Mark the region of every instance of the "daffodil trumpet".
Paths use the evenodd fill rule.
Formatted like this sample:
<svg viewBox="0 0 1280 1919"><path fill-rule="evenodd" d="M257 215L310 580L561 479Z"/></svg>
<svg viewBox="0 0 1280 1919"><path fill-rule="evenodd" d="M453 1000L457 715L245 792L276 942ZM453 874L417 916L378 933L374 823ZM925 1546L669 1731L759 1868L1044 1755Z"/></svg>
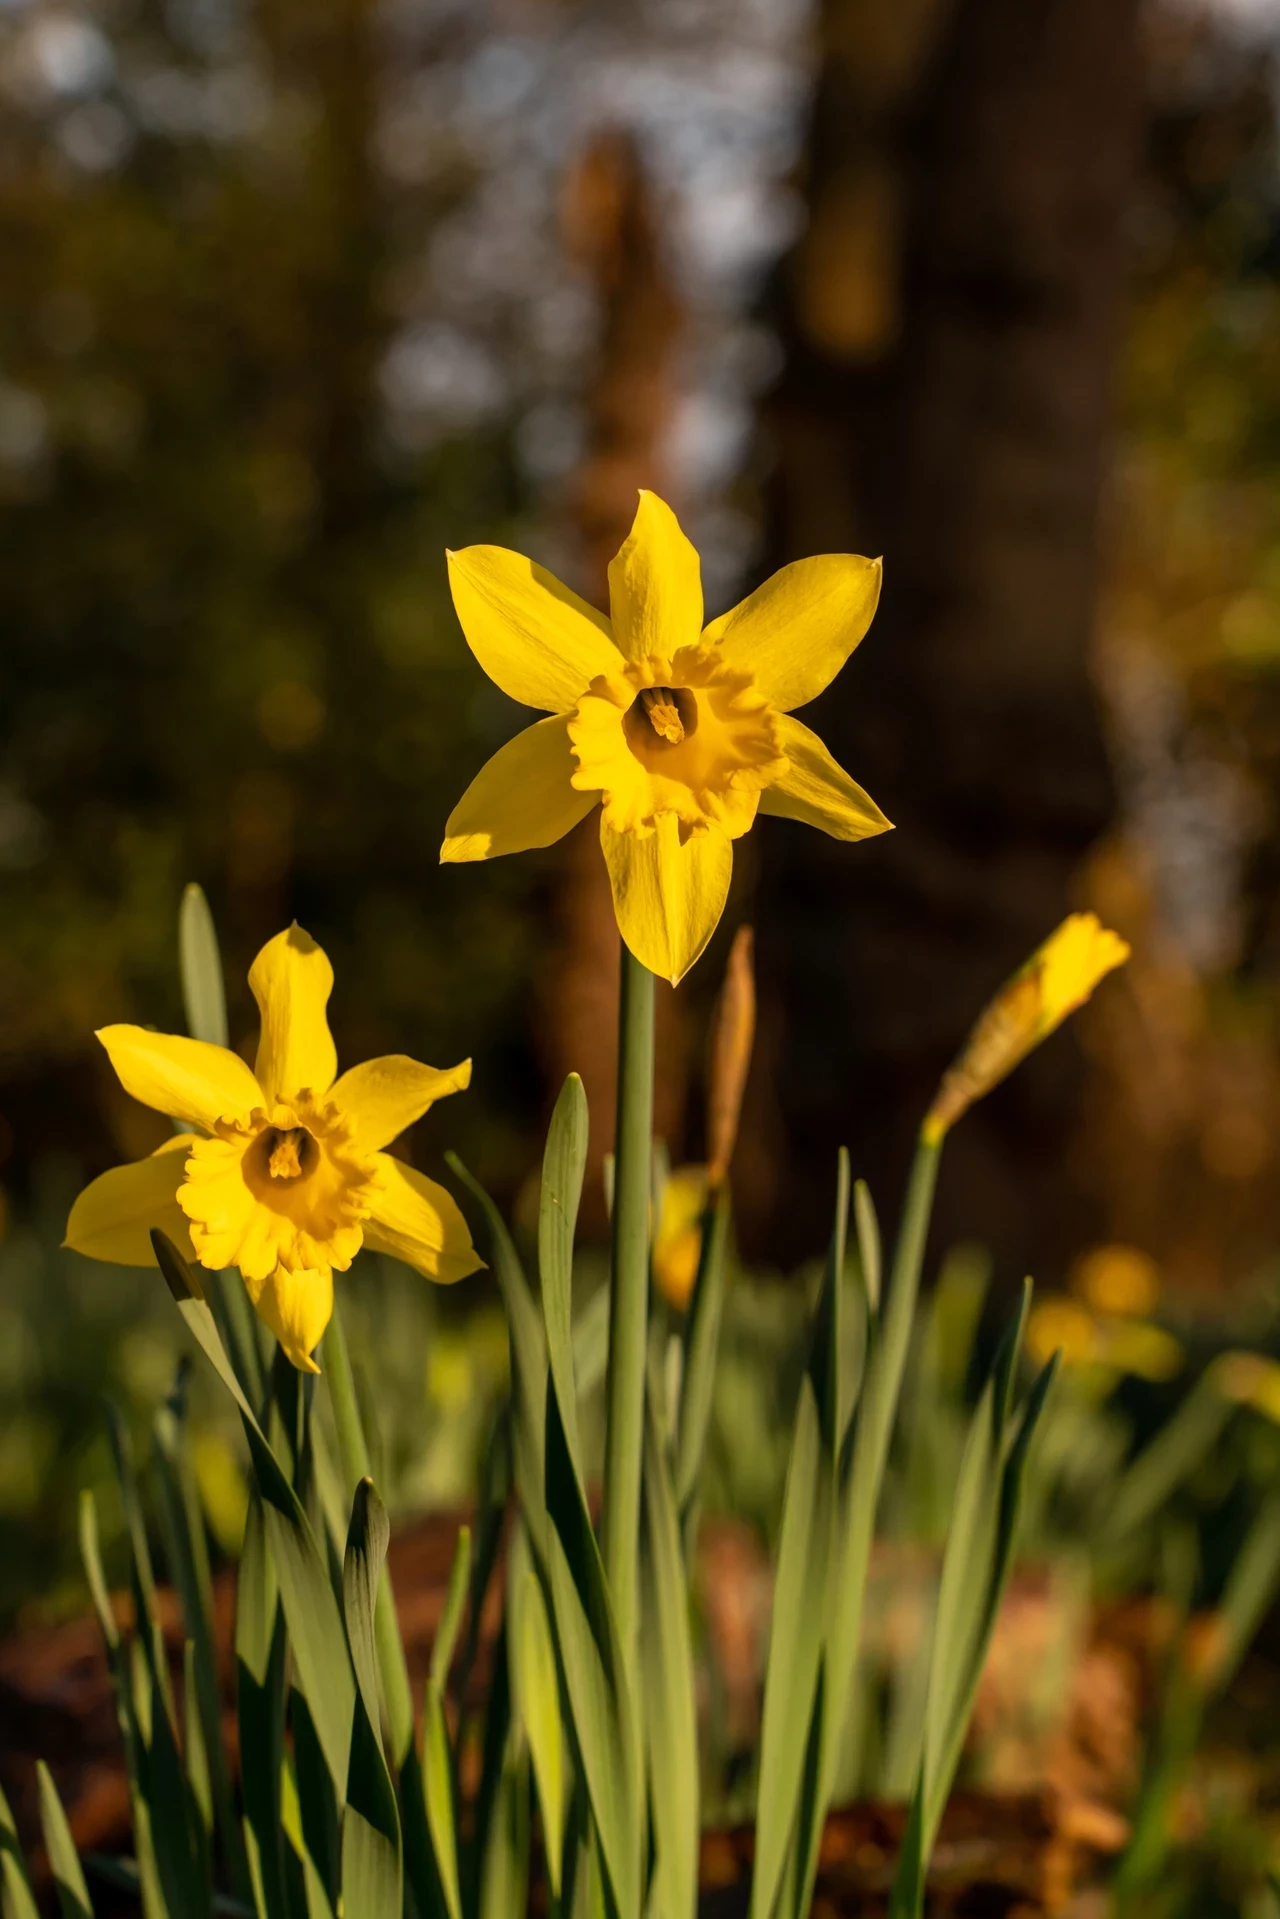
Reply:
<svg viewBox="0 0 1280 1919"><path fill-rule="evenodd" d="M264 945L248 975L262 1020L254 1069L228 1047L122 1024L98 1032L124 1090L185 1128L147 1159L106 1172L82 1192L71 1210L65 1244L91 1257L125 1265L153 1264L150 1229L165 1231L185 1257L210 1270L238 1267L250 1299L295 1368L316 1373L313 1355L333 1312L333 1271L346 1271L362 1246L394 1255L438 1283L454 1282L480 1267L466 1224L449 1192L385 1150L437 1100L469 1085L470 1060L442 1071L397 1054L366 1062L340 1075L326 1011L333 983L331 963L310 936L295 925Z"/></svg>
<svg viewBox="0 0 1280 1919"><path fill-rule="evenodd" d="M471 547L449 555L450 588L465 637L487 675L514 700L549 714L517 735L483 767L448 819L441 857L445 863L476 860L551 845L599 805L601 842L622 939L644 967L676 984L703 952L723 913L732 871L733 847L763 812L801 821L847 842L882 833L891 823L792 710L814 699L837 674L869 628L880 593L881 563L854 555L824 555L786 566L736 607L705 626L699 558L670 507L645 490L630 533L610 566L608 618L527 558L496 546Z"/></svg>

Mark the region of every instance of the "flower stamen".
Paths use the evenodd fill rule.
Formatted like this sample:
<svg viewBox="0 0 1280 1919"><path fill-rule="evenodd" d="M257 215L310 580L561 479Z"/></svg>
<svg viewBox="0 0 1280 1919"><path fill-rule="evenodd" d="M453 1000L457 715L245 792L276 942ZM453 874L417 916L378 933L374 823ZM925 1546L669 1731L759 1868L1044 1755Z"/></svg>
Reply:
<svg viewBox="0 0 1280 1919"><path fill-rule="evenodd" d="M309 1137L305 1129L296 1128L284 1132L274 1131L268 1159L268 1172L273 1179L292 1180L301 1176L304 1171L303 1161Z"/></svg>
<svg viewBox="0 0 1280 1919"><path fill-rule="evenodd" d="M640 699L650 724L657 735L671 745L681 745L687 736L673 689L663 686L641 689Z"/></svg>

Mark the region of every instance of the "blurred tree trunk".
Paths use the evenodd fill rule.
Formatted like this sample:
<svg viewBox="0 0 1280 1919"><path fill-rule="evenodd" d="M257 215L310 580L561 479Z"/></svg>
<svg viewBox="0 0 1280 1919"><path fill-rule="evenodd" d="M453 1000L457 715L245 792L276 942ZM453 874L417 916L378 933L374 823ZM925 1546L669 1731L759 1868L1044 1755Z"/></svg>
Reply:
<svg viewBox="0 0 1280 1919"><path fill-rule="evenodd" d="M683 326L682 306L671 281L644 167L633 142L622 132L605 132L587 148L566 183L563 212L566 246L592 277L602 318L597 364L586 395L587 439L582 462L570 486L566 512L576 557L574 584L593 605L609 608L607 567L630 530L642 486L666 493L662 448L677 396L675 358ZM592 1115L588 1170L583 1200L583 1223L598 1230L604 1224L602 1161L612 1147L616 1090L616 1026L620 971L619 941L599 839L598 809L567 838L554 907L556 944L546 996L545 1055L553 1095L571 1069L582 1074ZM684 1102L684 1044L673 993L659 985L655 1128L673 1144Z"/></svg>
<svg viewBox="0 0 1280 1919"><path fill-rule="evenodd" d="M804 715L898 824L895 833L852 850L785 822L764 822L760 925L763 984L772 997L774 1096L755 1105L775 1111L788 1229L799 1210L813 1238L830 1200L833 1147L846 1136L884 1206L895 1203L915 1130L938 1075L986 996L1069 908L1077 862L1111 817L1112 796L1086 663L1094 607L1096 526L1125 266L1124 223L1136 158L1141 85L1136 0L827 0L809 163L810 225L788 268L784 324L788 364L768 422L776 450L770 564L829 549L885 554L885 596L869 637L830 693ZM1010 1259L1051 1262L1088 1230L1061 1164L1077 1120L1081 1072L1073 1041L1060 1039L958 1129L942 1191L943 1230L978 1232Z"/></svg>

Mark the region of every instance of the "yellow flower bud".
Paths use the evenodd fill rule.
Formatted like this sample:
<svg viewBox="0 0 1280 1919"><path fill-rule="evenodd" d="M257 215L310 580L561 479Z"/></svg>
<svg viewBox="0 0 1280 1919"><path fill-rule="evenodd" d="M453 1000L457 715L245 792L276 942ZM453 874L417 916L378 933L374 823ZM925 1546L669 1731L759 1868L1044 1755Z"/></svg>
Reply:
<svg viewBox="0 0 1280 1919"><path fill-rule="evenodd" d="M962 1052L944 1076L923 1128L924 1139L935 1145L974 1102L984 1096L1088 998L1103 976L1129 958L1130 946L1089 912L1070 915L990 1002L974 1026Z"/></svg>
<svg viewBox="0 0 1280 1919"><path fill-rule="evenodd" d="M708 1163L706 1177L708 1188L719 1188L727 1175L733 1153L754 1040L756 1012L752 928L743 925L733 941L718 1005L712 1036L708 1081L707 1138Z"/></svg>

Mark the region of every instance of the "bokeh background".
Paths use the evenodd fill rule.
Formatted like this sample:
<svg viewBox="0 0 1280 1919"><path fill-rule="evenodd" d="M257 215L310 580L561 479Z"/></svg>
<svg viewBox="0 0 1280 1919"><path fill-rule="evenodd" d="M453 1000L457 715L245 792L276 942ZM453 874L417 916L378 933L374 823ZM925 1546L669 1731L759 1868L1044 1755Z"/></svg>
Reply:
<svg viewBox="0 0 1280 1919"><path fill-rule="evenodd" d="M175 1342L152 1276L103 1272L56 1250L67 1203L85 1177L157 1145L164 1125L119 1094L91 1030L114 1019L180 1028L175 912L185 881L204 885L223 938L235 1041L253 1039L245 970L262 940L296 915L333 955L339 1052L476 1059L473 1089L430 1116L409 1149L429 1169L451 1143L519 1216L554 1090L571 1066L588 1080L596 1170L609 1147L616 942L592 822L545 855L440 869L443 821L475 769L528 718L482 677L447 601L444 547L491 539L530 551L596 600L642 484L670 497L702 552L711 612L790 558L833 549L884 553L886 592L873 631L811 717L898 831L854 850L769 819L741 847L727 920L707 958L661 1008L661 1127L674 1162L698 1158L705 1019L734 926L756 924L762 1021L738 1162L739 1241L748 1264L787 1275L822 1245L839 1142L892 1209L922 1106L980 1003L1071 906L1093 906L1134 942L1132 967L956 1134L940 1193L940 1235L984 1242L1006 1295L1025 1269L1055 1286L1098 1245L1139 1248L1187 1323L1268 1312L1280 1278L1280 93L1280 6L1255 0L219 0L0 0L0 1480L0 1612L58 1599L71 1495L101 1456L100 1390L149 1408L167 1385ZM406 1483L420 1501L458 1495L503 1356L481 1288L396 1340L397 1363L463 1418L465 1463L426 1468L424 1434L405 1441ZM603 1230L601 1183L591 1179L586 1226Z"/></svg>

